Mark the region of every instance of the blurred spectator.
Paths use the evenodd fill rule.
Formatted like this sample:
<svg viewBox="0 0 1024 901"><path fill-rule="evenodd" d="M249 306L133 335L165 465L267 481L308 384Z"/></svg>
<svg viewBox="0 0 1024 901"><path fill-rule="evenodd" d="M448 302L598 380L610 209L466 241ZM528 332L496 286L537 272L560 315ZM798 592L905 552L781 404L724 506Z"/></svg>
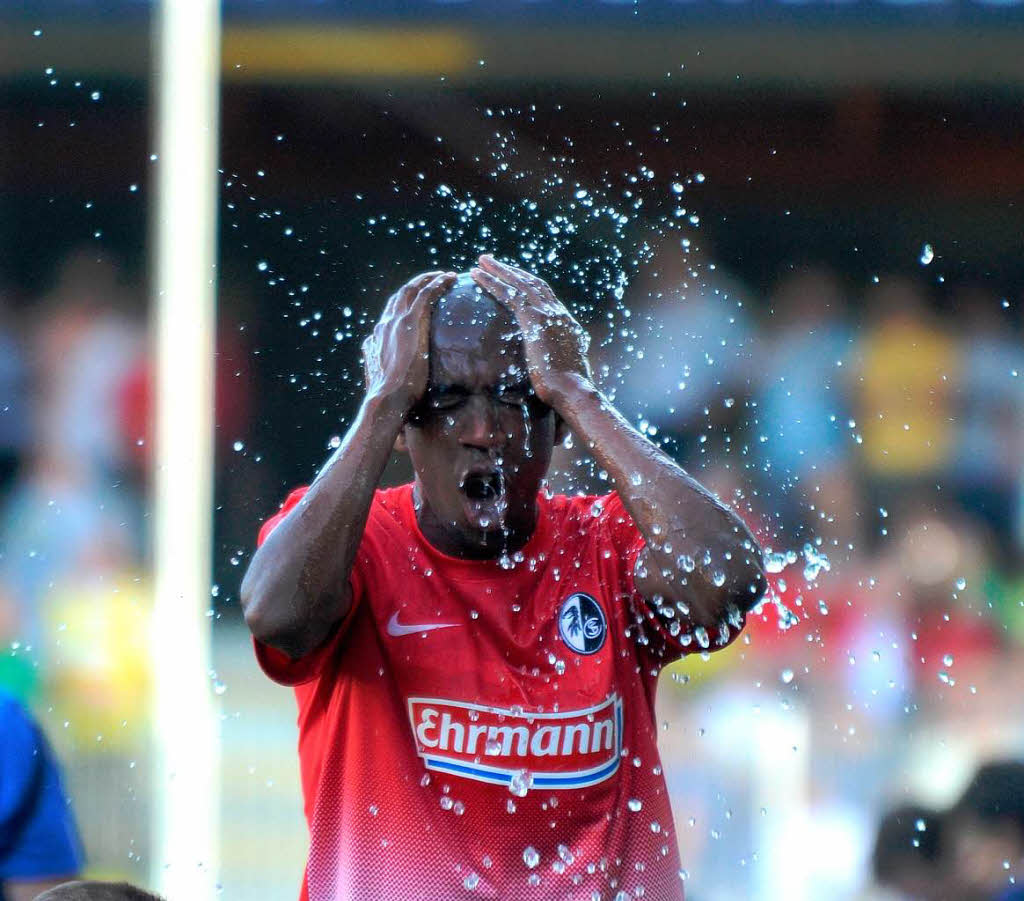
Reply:
<svg viewBox="0 0 1024 901"><path fill-rule="evenodd" d="M953 394L960 374L961 362L958 346L929 310L921 286L909 280L886 275L869 293L867 299L869 318L860 342L856 404L858 429L863 438L862 457L869 477L882 489L894 479L923 479L941 472L951 463L955 444Z"/></svg>
<svg viewBox="0 0 1024 901"><path fill-rule="evenodd" d="M74 877L82 866L82 854L70 805L64 793L56 763L45 738L26 710L10 696L0 692L0 901L28 901L45 889Z"/></svg>
<svg viewBox="0 0 1024 901"><path fill-rule="evenodd" d="M980 601L982 576L988 565L988 542L972 520L954 507L942 506L938 510L921 495L913 495L904 502L906 509L899 516L899 535L894 546L895 561L902 578L900 589L908 608L909 622L914 637L913 654L919 700L934 699L936 692L943 694L943 687L964 679L1002 649L1002 641L995 620Z"/></svg>
<svg viewBox="0 0 1024 901"><path fill-rule="evenodd" d="M616 338L606 364L616 376L609 387L615 390L618 407L629 418L641 415L682 443L675 450L688 460L698 460L706 448L700 440L730 432L742 415L754 339L748 313L749 293L737 280L713 263L710 252L680 244L679 235L667 235L655 246L653 258L630 288L628 325L633 338Z"/></svg>
<svg viewBox="0 0 1024 901"><path fill-rule="evenodd" d="M979 769L951 811L948 818L949 843L957 898L963 901L1015 901L1024 897L1024 867L1024 764L1016 761L999 761L986 764Z"/></svg>
<svg viewBox="0 0 1024 901"><path fill-rule="evenodd" d="M142 553L139 503L132 489L120 480L126 459L116 400L142 337L141 327L120 310L128 300L118 270L89 251L77 251L63 262L55 287L33 325L30 342L36 392L33 411L36 427L16 484L0 510L0 640L15 650L0 663L0 682L25 698L36 688L45 619L52 610L52 594L88 574L91 580L100 570L134 568Z"/></svg>
<svg viewBox="0 0 1024 901"><path fill-rule="evenodd" d="M875 884L880 888L890 890L892 899L919 899L923 901L936 901L950 897L945 863L942 858L943 844L943 817L939 812L916 804L907 804L895 808L884 815L879 826L872 855L872 868Z"/></svg>
<svg viewBox="0 0 1024 901"><path fill-rule="evenodd" d="M769 302L767 329L756 345L758 380L756 423L750 444L760 462L767 491L783 517L798 532L805 523L812 531L819 523L807 521L807 504L814 504L812 475L843 466L852 441L847 424L851 413L847 385L850 369L851 331L845 319L846 305L840 284L829 270L819 267L797 269L780 280Z"/></svg>
<svg viewBox="0 0 1024 901"><path fill-rule="evenodd" d="M144 324L124 312L139 307L122 284L122 275L113 264L95 257L95 251L83 250L71 254L63 263L53 292L42 302L43 314L35 323L33 362L40 388L37 443L59 445L64 453L80 456L88 470L105 478L122 470L127 459L119 415L118 398L133 363L142 349Z"/></svg>
<svg viewBox="0 0 1024 901"><path fill-rule="evenodd" d="M954 479L960 502L1007 538L1016 537L1018 547L1022 536L1013 534L1018 519L1019 489L1024 471L1024 350L1020 337L995 298L979 288L969 287L960 292L956 304L960 319L967 327L964 336L964 363L957 408L958 436Z"/></svg>
<svg viewBox="0 0 1024 901"><path fill-rule="evenodd" d="M98 575L119 570L139 559L139 519L134 500L89 469L86 460L56 444L47 444L36 448L36 455L28 464L25 478L19 482L0 513L0 640L9 645L13 642L16 653L0 671L0 678L7 678L9 687L24 695L32 691L38 677L35 668L45 644L43 630L55 592L85 579L86 573Z"/></svg>

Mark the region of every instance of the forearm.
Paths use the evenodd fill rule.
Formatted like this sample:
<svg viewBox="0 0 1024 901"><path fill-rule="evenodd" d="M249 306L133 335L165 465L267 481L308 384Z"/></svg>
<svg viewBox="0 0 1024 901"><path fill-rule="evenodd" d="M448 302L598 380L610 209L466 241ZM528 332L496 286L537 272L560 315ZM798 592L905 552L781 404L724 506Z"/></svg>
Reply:
<svg viewBox="0 0 1024 901"><path fill-rule="evenodd" d="M241 602L250 631L260 640L297 658L317 647L346 614L351 603L348 582L374 494L404 419L404 406L368 396L338 450L333 454L296 508L273 530L253 557L241 587Z"/></svg>
<svg viewBox="0 0 1024 901"><path fill-rule="evenodd" d="M654 592L671 601L686 603L693 623L708 626L722 621L732 604L745 611L757 601L764 589L762 554L744 521L715 498L659 449L632 428L586 378L568 375L560 386L556 408L610 479L626 509L646 541L646 570L643 580L649 598Z"/></svg>

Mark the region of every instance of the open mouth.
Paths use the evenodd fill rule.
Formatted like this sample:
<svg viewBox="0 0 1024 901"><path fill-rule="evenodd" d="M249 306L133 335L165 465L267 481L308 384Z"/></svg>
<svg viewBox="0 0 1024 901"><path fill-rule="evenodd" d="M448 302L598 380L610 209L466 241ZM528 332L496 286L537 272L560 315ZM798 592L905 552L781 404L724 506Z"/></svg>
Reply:
<svg viewBox="0 0 1024 901"><path fill-rule="evenodd" d="M504 483L500 473L492 472L488 473L475 473L467 475L460 483L460 487L464 494L471 500L485 502L499 500L504 493Z"/></svg>

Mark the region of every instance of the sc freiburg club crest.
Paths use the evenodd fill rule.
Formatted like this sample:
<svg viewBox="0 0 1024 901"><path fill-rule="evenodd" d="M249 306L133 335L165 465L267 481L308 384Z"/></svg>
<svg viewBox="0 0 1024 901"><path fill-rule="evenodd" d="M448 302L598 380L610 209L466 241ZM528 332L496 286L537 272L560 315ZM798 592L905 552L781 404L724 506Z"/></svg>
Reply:
<svg viewBox="0 0 1024 901"><path fill-rule="evenodd" d="M600 650L605 642L607 625L603 610L594 598L584 593L574 593L565 600L560 607L558 620L560 636L567 646L579 654L590 655Z"/></svg>

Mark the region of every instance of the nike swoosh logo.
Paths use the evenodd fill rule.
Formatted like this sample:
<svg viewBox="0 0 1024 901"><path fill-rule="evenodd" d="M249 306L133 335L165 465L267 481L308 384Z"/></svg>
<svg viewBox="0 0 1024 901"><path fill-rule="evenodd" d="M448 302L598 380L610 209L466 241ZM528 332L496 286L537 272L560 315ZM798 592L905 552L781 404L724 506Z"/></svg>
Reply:
<svg viewBox="0 0 1024 901"><path fill-rule="evenodd" d="M395 637L421 633L428 631L458 626L461 624L453 623L432 623L407 625L399 623L398 618L398 613L396 610L392 615L387 624L386 629L388 635Z"/></svg>

